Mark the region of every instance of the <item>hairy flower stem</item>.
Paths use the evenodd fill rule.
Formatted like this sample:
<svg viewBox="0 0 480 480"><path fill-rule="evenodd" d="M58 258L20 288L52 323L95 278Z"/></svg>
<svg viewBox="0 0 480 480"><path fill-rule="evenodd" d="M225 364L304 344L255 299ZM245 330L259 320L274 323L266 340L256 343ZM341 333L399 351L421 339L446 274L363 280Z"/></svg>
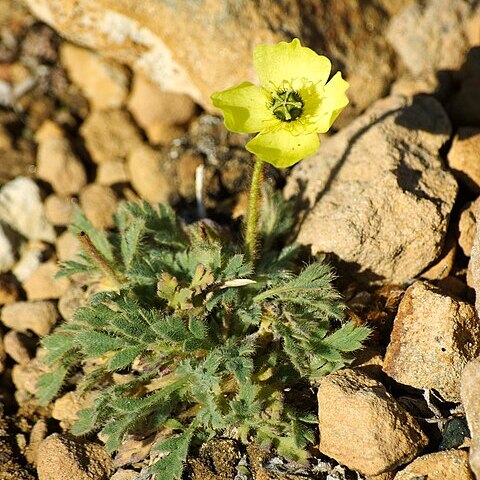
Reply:
<svg viewBox="0 0 480 480"><path fill-rule="evenodd" d="M257 243L258 239L257 238L258 231L257 230L257 224L259 205L259 196L260 186L262 181L263 161L257 158L256 157L252 176L249 200L249 205L245 237L245 242L247 258L249 261L254 262L255 258Z"/></svg>
<svg viewBox="0 0 480 480"><path fill-rule="evenodd" d="M82 246L94 261L96 265L103 273L107 277L111 284L115 289L120 290L121 288L121 283L116 274L112 268L104 257L97 249L94 245L91 240L86 233L82 231L77 235L80 241Z"/></svg>

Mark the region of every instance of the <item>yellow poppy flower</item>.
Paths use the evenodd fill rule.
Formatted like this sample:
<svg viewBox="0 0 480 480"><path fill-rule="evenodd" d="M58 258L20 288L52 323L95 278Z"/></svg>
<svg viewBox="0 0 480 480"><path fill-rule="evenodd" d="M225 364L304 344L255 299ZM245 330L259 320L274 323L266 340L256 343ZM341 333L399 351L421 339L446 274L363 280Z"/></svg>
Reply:
<svg viewBox="0 0 480 480"><path fill-rule="evenodd" d="M288 167L313 154L319 147L318 133L326 133L335 120L348 103L348 99L345 93L349 86L338 71L327 83L331 70L331 62L324 56L319 55L307 47L303 47L297 38L289 43L283 41L275 45L259 45L254 50L254 67L260 81L260 87L248 82L244 82L237 86L215 93L211 97L214 105L222 110L226 128L231 131L243 133L259 133L247 143L246 149L262 160L281 168Z"/></svg>

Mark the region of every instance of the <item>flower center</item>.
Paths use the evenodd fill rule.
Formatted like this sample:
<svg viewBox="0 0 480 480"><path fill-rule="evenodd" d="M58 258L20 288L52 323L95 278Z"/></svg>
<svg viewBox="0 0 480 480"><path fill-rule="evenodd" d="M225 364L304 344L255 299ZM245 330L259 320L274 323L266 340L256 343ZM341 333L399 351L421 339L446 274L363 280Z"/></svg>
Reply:
<svg viewBox="0 0 480 480"><path fill-rule="evenodd" d="M280 120L286 122L290 122L299 118L303 111L304 103L299 93L291 89L286 89L272 93L271 104L270 109L275 116Z"/></svg>

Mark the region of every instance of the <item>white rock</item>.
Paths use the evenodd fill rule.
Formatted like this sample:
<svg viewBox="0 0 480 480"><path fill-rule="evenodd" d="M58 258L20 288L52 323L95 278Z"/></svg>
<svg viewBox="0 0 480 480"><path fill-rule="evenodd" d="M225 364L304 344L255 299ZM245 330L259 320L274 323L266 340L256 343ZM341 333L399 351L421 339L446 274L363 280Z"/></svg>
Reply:
<svg viewBox="0 0 480 480"><path fill-rule="evenodd" d="M46 218L40 195L40 190L32 179L25 177L19 177L4 185L0 192L0 220L6 223L14 229L30 240L42 240L51 243L55 242L55 231Z"/></svg>
<svg viewBox="0 0 480 480"><path fill-rule="evenodd" d="M7 272L12 268L16 261L15 257L16 255L15 248L1 223L0 224L0 272Z"/></svg>
<svg viewBox="0 0 480 480"><path fill-rule="evenodd" d="M475 15L475 7L480 14L478 2L466 0L430 0L423 2L410 2L401 13L392 18L387 34L387 38L409 70L414 74L419 75L427 71L456 70L461 66L464 56L470 47L466 30L469 22Z"/></svg>
<svg viewBox="0 0 480 480"><path fill-rule="evenodd" d="M20 260L17 262L12 271L18 280L18 281L22 282L29 278L32 273L41 265L43 254L44 256L45 246L42 244L37 242L33 242L33 244L27 246L25 250L21 252Z"/></svg>

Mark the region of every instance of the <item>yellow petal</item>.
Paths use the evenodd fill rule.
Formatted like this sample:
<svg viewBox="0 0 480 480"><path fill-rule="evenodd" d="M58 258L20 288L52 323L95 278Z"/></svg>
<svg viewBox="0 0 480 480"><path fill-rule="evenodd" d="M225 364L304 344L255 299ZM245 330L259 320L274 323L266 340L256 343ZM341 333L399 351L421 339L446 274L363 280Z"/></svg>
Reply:
<svg viewBox="0 0 480 480"><path fill-rule="evenodd" d="M343 79L341 73L337 72L325 86L317 88L317 95L314 100L312 96L312 101L318 101L317 99L320 98L320 102L317 111L309 121L315 124L315 129L317 132L324 133L328 131L335 120L349 102L348 98L345 93L349 86L348 82ZM309 100L307 97L304 102L307 104Z"/></svg>
<svg viewBox="0 0 480 480"><path fill-rule="evenodd" d="M245 133L255 133L267 127L274 119L272 114L267 107L269 101L267 92L261 88L249 82L243 82L242 84L211 95L213 105L222 110L224 117L224 122L227 129L234 132Z"/></svg>
<svg viewBox="0 0 480 480"><path fill-rule="evenodd" d="M271 164L278 168L286 168L315 153L320 145L318 135L314 133L295 135L285 129L278 129L274 131L268 131L259 134L246 144L246 149L257 156L258 158Z"/></svg>
<svg viewBox="0 0 480 480"><path fill-rule="evenodd" d="M331 69L331 65L330 61L327 57L319 55L315 52L307 47L303 47L298 39L294 39L290 43L284 42L280 42L275 45L260 45L255 47L253 57L255 70L259 78L262 87L271 91L274 88L280 89L284 82L292 83L294 80L305 79L314 83L318 83L325 84L330 74Z"/></svg>

